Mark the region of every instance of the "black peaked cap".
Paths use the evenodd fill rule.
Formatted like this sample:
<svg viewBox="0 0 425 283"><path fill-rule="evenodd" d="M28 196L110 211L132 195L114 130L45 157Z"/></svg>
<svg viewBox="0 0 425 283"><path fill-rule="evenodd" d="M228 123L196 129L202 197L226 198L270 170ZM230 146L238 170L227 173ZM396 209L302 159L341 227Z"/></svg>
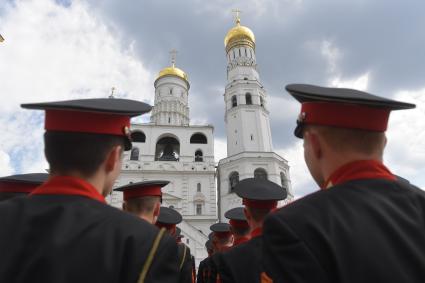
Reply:
<svg viewBox="0 0 425 283"><path fill-rule="evenodd" d="M230 232L230 225L227 223L216 223L210 226L210 230L214 232Z"/></svg>
<svg viewBox="0 0 425 283"><path fill-rule="evenodd" d="M361 105L365 105L373 107L380 107L392 110L398 110L415 108L414 104L393 100L371 94L366 92L353 89L324 87L306 84L288 84L285 88L293 97L301 103L308 102L324 102L347 103Z"/></svg>
<svg viewBox="0 0 425 283"><path fill-rule="evenodd" d="M276 200L282 200L287 197L287 193L285 189L277 184L273 182L266 180L262 180L251 178L241 180L236 186L234 190L236 194L240 197L244 199L263 201Z"/></svg>
<svg viewBox="0 0 425 283"><path fill-rule="evenodd" d="M45 182L48 178L50 174L44 173L29 173L27 174L22 174L0 177L0 181L3 182L26 183L29 184L40 184L40 185Z"/></svg>
<svg viewBox="0 0 425 283"><path fill-rule="evenodd" d="M126 184L126 185L115 188L114 191L119 191L123 192L129 190L139 189L148 188L154 186L158 186L163 187L169 184L170 182L171 181L161 180L151 180L149 181L143 181L134 183Z"/></svg>
<svg viewBox="0 0 425 283"><path fill-rule="evenodd" d="M48 109L57 110L69 110L93 112L105 113L123 115L129 116L131 117L140 115L151 111L152 107L145 103L139 101L126 99L112 98L96 98L94 99L85 99L61 101L53 102L33 103L21 104L21 107L28 109L35 109L44 110Z"/></svg>
<svg viewBox="0 0 425 283"><path fill-rule="evenodd" d="M242 207L237 207L232 209L231 209L227 211L224 215L227 219L241 221L247 221L246 217L244 213L244 208Z"/></svg>
<svg viewBox="0 0 425 283"><path fill-rule="evenodd" d="M166 207L162 207L161 206L159 215L157 221L157 222L165 224L169 224L174 225L181 223L183 219L181 214L175 210L171 208Z"/></svg>

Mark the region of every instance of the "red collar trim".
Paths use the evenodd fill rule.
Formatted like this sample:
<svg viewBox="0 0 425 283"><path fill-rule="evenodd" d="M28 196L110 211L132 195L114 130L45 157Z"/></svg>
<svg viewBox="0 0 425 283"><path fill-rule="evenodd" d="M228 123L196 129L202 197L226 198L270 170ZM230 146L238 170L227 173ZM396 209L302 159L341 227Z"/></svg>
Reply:
<svg viewBox="0 0 425 283"><path fill-rule="evenodd" d="M45 183L33 191L30 195L77 195L87 197L101 202L106 204L105 198L96 190L94 186L83 180L79 178L67 176L56 176L51 178Z"/></svg>
<svg viewBox="0 0 425 283"><path fill-rule="evenodd" d="M254 229L251 233L251 238L258 237L256 236L261 236L262 234L262 227L261 227Z"/></svg>
<svg viewBox="0 0 425 283"><path fill-rule="evenodd" d="M244 237L240 237L236 238L233 244L233 246L236 246L245 242L249 241L249 237L243 236Z"/></svg>
<svg viewBox="0 0 425 283"><path fill-rule="evenodd" d="M395 181L396 177L392 174L388 168L384 166L381 162L374 160L361 160L348 163L342 166L333 173L331 175L321 188L326 189L333 186L352 180L367 179L385 179Z"/></svg>

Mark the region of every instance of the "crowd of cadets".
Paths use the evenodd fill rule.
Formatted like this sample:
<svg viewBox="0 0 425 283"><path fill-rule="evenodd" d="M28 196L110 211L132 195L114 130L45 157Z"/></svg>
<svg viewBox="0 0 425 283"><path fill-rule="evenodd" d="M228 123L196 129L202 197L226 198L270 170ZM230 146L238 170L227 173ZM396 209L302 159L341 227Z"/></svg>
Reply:
<svg viewBox="0 0 425 283"><path fill-rule="evenodd" d="M49 174L23 174L0 178L0 282L129 282L199 282L203 283L236 282L423 282L425 277L425 193L406 180L395 175L383 164L383 153L386 142L385 133L391 111L413 108L412 104L387 99L352 89L328 88L309 85L287 85L286 90L302 104L294 134L304 141L304 157L309 170L320 190L278 209L278 202L286 198L286 191L274 182L249 178L239 182L234 191L242 200L243 207L234 208L224 213L229 223L214 223L205 246L209 256L199 263L197 275L194 260L188 247L181 242L181 231L177 226L183 217L173 209L162 206L162 188L169 182L160 180L134 183L114 189L123 192L123 211L107 205L105 200L120 172L123 151L131 149L130 118L151 111L150 106L140 102L123 99L88 99L45 103L23 104L24 108L45 110L45 155L49 165Z"/></svg>

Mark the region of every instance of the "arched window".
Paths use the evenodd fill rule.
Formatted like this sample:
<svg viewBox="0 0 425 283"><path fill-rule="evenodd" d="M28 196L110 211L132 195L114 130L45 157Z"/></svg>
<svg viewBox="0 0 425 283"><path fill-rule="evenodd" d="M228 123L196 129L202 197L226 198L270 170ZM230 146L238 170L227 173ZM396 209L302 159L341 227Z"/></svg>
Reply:
<svg viewBox="0 0 425 283"><path fill-rule="evenodd" d="M190 143L193 144L207 144L207 139L205 135L201 133L196 133L192 135L190 139Z"/></svg>
<svg viewBox="0 0 425 283"><path fill-rule="evenodd" d="M229 191L232 192L233 192L233 191L235 187L239 182L239 173L235 171L233 172L229 175Z"/></svg>
<svg viewBox="0 0 425 283"><path fill-rule="evenodd" d="M257 168L256 170L255 168L254 174L254 178L256 179L263 180L267 180L268 178L266 170L262 168Z"/></svg>
<svg viewBox="0 0 425 283"><path fill-rule="evenodd" d="M139 149L137 147L133 147L131 151L130 158L130 160L135 160L135 161L139 160Z"/></svg>
<svg viewBox="0 0 425 283"><path fill-rule="evenodd" d="M246 93L245 97L246 99L246 104L248 105L252 105L252 97L250 93Z"/></svg>
<svg viewBox="0 0 425 283"><path fill-rule="evenodd" d="M144 133L140 131L135 131L131 133L132 142L136 142L145 143L146 139L146 137Z"/></svg>
<svg viewBox="0 0 425 283"><path fill-rule="evenodd" d="M232 104L232 108L237 106L237 98L234 94L231 99Z"/></svg>
<svg viewBox="0 0 425 283"><path fill-rule="evenodd" d="M283 173L285 172L280 172L281 184L283 188L287 191L288 191L288 180L285 174Z"/></svg>
<svg viewBox="0 0 425 283"><path fill-rule="evenodd" d="M260 95L260 104L263 108L264 106L264 101L262 97Z"/></svg>
<svg viewBox="0 0 425 283"><path fill-rule="evenodd" d="M203 162L203 154L201 150L197 150L195 153L195 162Z"/></svg>
<svg viewBox="0 0 425 283"><path fill-rule="evenodd" d="M156 161L179 161L180 147L179 141L176 138L172 137L164 137L159 140L158 141L156 145L155 158Z"/></svg>
<svg viewBox="0 0 425 283"><path fill-rule="evenodd" d="M197 192L201 192L201 183L197 183Z"/></svg>

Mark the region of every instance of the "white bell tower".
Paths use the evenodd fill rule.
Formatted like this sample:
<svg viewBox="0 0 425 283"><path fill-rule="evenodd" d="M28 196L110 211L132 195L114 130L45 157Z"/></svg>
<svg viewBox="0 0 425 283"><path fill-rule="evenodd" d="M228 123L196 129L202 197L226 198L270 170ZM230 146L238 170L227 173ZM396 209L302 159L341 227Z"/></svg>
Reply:
<svg viewBox="0 0 425 283"><path fill-rule="evenodd" d="M154 84L155 88L155 100L151 115L151 122L157 125L164 125L185 126L189 126L189 118L188 95L190 86L187 75L184 71L176 67L175 66L177 50L173 50L170 52L171 56L171 66L165 68L160 71L159 75Z"/></svg>
<svg viewBox="0 0 425 283"><path fill-rule="evenodd" d="M247 27L241 25L239 10L233 10L236 14L235 26L229 30L224 40L227 63L227 82L224 93L226 130L227 134L227 157L219 161L218 171L219 215L220 220L225 221L224 214L228 209L241 205L241 199L237 197L233 191L234 186L241 180L247 178L261 178L270 180L284 187L288 193L288 197L285 202L290 201L293 197L291 191L288 162L273 151L269 113L267 105L267 94L260 81L255 54L256 45L254 33Z"/></svg>
<svg viewBox="0 0 425 283"><path fill-rule="evenodd" d="M269 112L267 109L267 96L266 92L261 84L257 68L255 53L255 39L254 35L250 29L240 25L239 10L236 10L236 26L230 30L225 39L225 46L227 61L227 83L224 96L225 104L225 118L227 134L227 152L229 156L248 151L262 151L269 152L273 151L269 117Z"/></svg>

